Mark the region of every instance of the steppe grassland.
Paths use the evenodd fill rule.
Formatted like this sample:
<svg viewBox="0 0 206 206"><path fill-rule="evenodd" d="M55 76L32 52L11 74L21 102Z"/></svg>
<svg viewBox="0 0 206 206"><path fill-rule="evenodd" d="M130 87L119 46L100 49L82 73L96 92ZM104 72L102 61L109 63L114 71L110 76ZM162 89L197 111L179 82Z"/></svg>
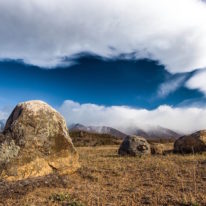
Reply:
<svg viewBox="0 0 206 206"><path fill-rule="evenodd" d="M84 147L77 147L80 157L81 168L75 173L69 176L60 177L58 174L40 180L38 184L33 185L29 184L21 188L16 188L15 185L11 186L13 190L10 195L6 194L0 194L0 199L7 205L96 205L106 205L111 206L116 205L118 206L129 205L177 205L190 206L206 205L206 154L188 155L177 155L173 154L165 155L134 157L120 157L117 155L118 146ZM173 145L168 144L168 148Z"/></svg>

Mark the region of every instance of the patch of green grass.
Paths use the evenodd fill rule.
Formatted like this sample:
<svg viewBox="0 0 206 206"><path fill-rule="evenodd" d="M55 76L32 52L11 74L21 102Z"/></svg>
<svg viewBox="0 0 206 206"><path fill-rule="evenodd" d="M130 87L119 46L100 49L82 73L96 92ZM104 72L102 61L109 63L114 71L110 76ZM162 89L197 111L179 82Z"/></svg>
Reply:
<svg viewBox="0 0 206 206"><path fill-rule="evenodd" d="M68 206L85 206L81 203L71 199L69 194L67 193L61 193L59 194L51 194L53 195L49 196L49 200L53 202L58 202L63 204L61 205Z"/></svg>

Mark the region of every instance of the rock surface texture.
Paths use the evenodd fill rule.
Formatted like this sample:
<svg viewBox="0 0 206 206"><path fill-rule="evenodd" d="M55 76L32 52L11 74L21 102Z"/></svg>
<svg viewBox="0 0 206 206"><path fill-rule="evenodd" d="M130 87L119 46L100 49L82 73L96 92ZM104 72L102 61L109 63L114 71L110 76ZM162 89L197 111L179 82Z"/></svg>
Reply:
<svg viewBox="0 0 206 206"><path fill-rule="evenodd" d="M126 155L135 156L140 155L149 154L151 153L150 148L150 146L146 139L142 138L144 137L134 136L127 136L122 143L119 149L118 154L121 155Z"/></svg>
<svg viewBox="0 0 206 206"><path fill-rule="evenodd" d="M179 139L175 141L174 146L174 152L179 153L193 153L202 152L206 151L206 130L201 130L203 131L199 131L190 135L180 137Z"/></svg>
<svg viewBox="0 0 206 206"><path fill-rule="evenodd" d="M8 180L19 180L27 178L32 178L47 175L57 171L60 174L68 174L74 172L79 166L78 159L78 155L69 136L67 127L64 119L60 114L47 104L41 101L29 101L17 105L11 114L7 121L2 135L0 135L0 178Z"/></svg>

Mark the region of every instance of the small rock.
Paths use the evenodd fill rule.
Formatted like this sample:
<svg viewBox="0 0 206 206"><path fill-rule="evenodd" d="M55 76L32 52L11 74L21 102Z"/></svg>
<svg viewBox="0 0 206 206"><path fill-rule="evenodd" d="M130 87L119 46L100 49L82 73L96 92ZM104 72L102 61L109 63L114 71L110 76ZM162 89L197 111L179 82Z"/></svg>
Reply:
<svg viewBox="0 0 206 206"><path fill-rule="evenodd" d="M149 154L151 153L150 146L146 139L142 137L136 136L127 136L122 143L119 149L118 154L121 155L126 155L135 156L140 155Z"/></svg>

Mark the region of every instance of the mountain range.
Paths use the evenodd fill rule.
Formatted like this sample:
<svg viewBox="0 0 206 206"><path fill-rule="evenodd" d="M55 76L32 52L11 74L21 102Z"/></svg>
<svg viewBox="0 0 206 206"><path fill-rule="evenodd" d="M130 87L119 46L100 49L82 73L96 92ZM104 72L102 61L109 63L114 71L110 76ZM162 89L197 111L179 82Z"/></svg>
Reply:
<svg viewBox="0 0 206 206"><path fill-rule="evenodd" d="M158 126L156 127L150 127L146 129L136 128L130 131L130 134L135 134L133 135L141 136L147 139L175 139L179 138L182 134L180 134L172 130Z"/></svg>
<svg viewBox="0 0 206 206"><path fill-rule="evenodd" d="M137 127L135 128L131 128L127 129L127 132L125 133L114 128L105 126L87 126L80 124L73 124L69 126L69 128L71 132L76 131L84 131L92 133L105 134L109 134L116 137L123 139L128 135L134 135L141 136L148 139L176 139L182 135L178 133L169 129L161 127L150 127L145 130Z"/></svg>
<svg viewBox="0 0 206 206"><path fill-rule="evenodd" d="M123 139L128 135L118 130L111 127L101 126L85 126L81 124L74 124L69 126L69 129L71 132L76 131L83 131L92 133L105 134L109 134L115 137L117 137Z"/></svg>
<svg viewBox="0 0 206 206"><path fill-rule="evenodd" d="M103 126L87 126L80 124L73 124L69 126L69 128L70 132L77 131L83 131L91 133L104 134L108 134L118 138L123 139L128 135L134 135L141 136L147 139L176 139L182 135L172 130L158 126L156 127L147 127L147 129L143 129L138 127L129 128L128 127L127 132L123 132L117 129L111 127ZM0 132L2 132L4 128L6 120L0 120Z"/></svg>

